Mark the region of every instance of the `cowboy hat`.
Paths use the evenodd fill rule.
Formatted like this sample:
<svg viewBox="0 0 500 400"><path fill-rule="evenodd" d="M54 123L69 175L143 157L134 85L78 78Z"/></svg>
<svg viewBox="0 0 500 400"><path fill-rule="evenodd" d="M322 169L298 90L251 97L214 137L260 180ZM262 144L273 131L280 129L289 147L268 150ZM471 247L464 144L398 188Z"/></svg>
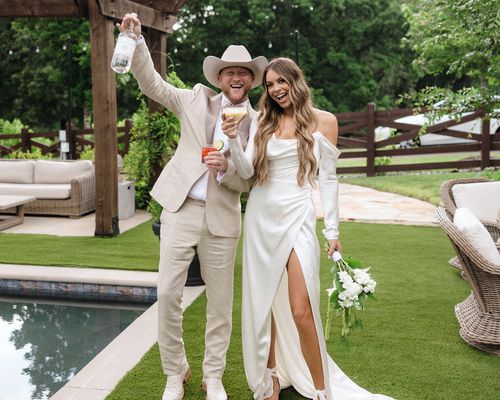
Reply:
<svg viewBox="0 0 500 400"><path fill-rule="evenodd" d="M247 49L241 45L230 45L223 54L221 58L218 58L214 56L207 56L203 63L203 71L207 81L217 88L220 88L218 77L221 70L225 68L235 66L247 68L253 72L254 80L252 84L252 88L258 87L261 83L263 72L268 63L267 59L265 57L261 56L252 59Z"/></svg>

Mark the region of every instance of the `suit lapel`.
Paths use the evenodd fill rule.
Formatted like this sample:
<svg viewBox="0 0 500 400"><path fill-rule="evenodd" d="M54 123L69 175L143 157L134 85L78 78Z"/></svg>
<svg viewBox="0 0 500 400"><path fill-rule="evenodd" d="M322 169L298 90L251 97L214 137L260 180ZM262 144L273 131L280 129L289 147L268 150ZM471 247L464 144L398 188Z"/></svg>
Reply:
<svg viewBox="0 0 500 400"><path fill-rule="evenodd" d="M205 139L207 144L211 144L213 140L213 136L219 112L222 99L222 93L217 94L217 95L210 97L208 101L207 112L205 116L205 135L206 135Z"/></svg>

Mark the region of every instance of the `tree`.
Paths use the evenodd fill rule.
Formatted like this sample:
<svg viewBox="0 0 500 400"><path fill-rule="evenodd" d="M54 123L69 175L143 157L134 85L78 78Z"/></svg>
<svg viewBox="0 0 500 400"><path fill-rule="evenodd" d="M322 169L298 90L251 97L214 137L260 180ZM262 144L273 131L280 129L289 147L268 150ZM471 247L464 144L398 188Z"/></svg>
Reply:
<svg viewBox="0 0 500 400"><path fill-rule="evenodd" d="M204 82L201 67L204 57L209 54L220 56L228 44L244 44L252 55L262 55L271 58L282 55L297 59L312 86L316 103L326 109L334 112L363 109L368 101L374 101L383 106L392 106L398 94L412 87L415 78L410 67L412 55L410 50L401 47L400 43L406 32L403 15L398 0L296 0L292 1L274 0L222 0L215 2L208 0L190 0L181 10L179 17L179 26L169 38L168 47L170 58L179 75L188 83ZM257 91L252 94L254 102L261 92Z"/></svg>
<svg viewBox="0 0 500 400"><path fill-rule="evenodd" d="M2 57L0 72L0 118L8 120L19 119L26 125L38 130L51 129L59 129L61 120L66 119L68 77L71 82L71 101L73 120L73 125L83 127L85 123L91 122L92 102L92 89L90 59L90 42L88 22L86 19L73 18L69 19L43 18L19 18L10 20L0 19L0 53ZM119 118L128 118L137 107L137 84L129 75L117 76L117 93ZM67 57L71 49L71 58Z"/></svg>
<svg viewBox="0 0 500 400"><path fill-rule="evenodd" d="M441 105L442 112L450 113L468 111L472 108L482 107L491 113L498 105L498 100L495 96L500 84L500 17L498 13L500 8L500 0L410 0L404 7L404 12L409 25L409 29L407 41L418 57L412 62L419 75L443 73L456 78L468 77L471 87L464 87L457 91L446 90L441 88L428 88L421 92L418 101L423 105L430 105L439 100L446 100Z"/></svg>

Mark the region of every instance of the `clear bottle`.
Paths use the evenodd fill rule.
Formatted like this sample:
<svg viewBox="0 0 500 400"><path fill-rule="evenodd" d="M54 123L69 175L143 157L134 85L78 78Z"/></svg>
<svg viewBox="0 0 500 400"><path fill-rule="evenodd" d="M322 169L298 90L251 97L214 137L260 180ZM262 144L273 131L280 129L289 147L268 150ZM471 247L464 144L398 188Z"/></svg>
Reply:
<svg viewBox="0 0 500 400"><path fill-rule="evenodd" d="M116 44L114 52L111 63L111 69L117 73L123 74L127 73L130 69L131 64L136 45L137 43L136 36L133 31L134 29L134 25L133 21L131 21L128 28L119 34ZM131 14L132 17L136 18L138 14L132 13Z"/></svg>

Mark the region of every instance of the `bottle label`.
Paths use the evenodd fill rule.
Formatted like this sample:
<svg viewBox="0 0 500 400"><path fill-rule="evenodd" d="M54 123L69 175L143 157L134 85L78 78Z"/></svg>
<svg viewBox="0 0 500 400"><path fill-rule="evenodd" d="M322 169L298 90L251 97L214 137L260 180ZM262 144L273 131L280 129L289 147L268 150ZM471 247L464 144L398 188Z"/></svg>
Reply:
<svg viewBox="0 0 500 400"><path fill-rule="evenodd" d="M136 45L136 41L132 38L124 36L122 36L118 38L115 50L115 54L119 54L123 57L124 56L127 58L132 58L133 55L135 50Z"/></svg>

